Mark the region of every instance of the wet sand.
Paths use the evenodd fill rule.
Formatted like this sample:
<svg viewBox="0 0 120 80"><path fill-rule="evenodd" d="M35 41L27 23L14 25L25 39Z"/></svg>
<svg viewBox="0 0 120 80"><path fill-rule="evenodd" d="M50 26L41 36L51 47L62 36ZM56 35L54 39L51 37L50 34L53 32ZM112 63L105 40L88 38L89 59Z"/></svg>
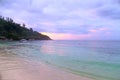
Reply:
<svg viewBox="0 0 120 80"><path fill-rule="evenodd" d="M6 58L5 54L4 56L3 53L5 53L5 51L0 50L0 54L1 54L0 57L0 80L94 80L86 77L84 77L70 73L59 69L48 65L44 63L40 62L39 63L33 62L28 61L24 59L15 57L16 56L9 56L8 54Z"/></svg>

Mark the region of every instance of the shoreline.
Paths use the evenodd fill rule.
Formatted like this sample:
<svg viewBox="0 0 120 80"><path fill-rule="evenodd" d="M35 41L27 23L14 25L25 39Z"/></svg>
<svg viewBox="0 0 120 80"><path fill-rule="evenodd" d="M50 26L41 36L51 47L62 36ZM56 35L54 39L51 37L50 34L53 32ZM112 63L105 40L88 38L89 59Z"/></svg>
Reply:
<svg viewBox="0 0 120 80"><path fill-rule="evenodd" d="M93 80L93 79L83 76L82 76L75 74L74 74L63 69L57 67L53 65L48 64L42 61L38 62L33 62L35 61L28 60L19 56L14 53L11 52L11 50L8 50L12 47L6 45L2 45L0 50L0 80Z"/></svg>
<svg viewBox="0 0 120 80"><path fill-rule="evenodd" d="M53 67L50 65L48 65L42 62L37 63L25 60L21 58L9 57L1 57L0 55L0 80L94 80L86 77L85 77L73 74L66 71L62 70L58 68L55 68L53 65Z"/></svg>

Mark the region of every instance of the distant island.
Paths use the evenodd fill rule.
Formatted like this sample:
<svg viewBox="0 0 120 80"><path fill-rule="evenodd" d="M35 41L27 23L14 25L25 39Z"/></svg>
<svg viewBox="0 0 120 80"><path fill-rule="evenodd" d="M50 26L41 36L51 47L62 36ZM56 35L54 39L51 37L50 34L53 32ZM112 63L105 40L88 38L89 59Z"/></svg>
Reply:
<svg viewBox="0 0 120 80"><path fill-rule="evenodd" d="M51 40L49 36L45 35L42 34L36 31L32 31L34 30L31 28L30 29L26 28L25 24L20 25L20 24L14 22L11 18L7 17L7 18L0 16L0 40L19 40L23 39L30 40Z"/></svg>

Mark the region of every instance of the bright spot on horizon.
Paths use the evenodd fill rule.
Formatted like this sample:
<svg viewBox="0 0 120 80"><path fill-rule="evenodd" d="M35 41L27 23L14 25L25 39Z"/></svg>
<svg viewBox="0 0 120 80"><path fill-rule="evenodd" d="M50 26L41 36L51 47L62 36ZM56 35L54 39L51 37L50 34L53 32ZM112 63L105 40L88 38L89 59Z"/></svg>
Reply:
<svg viewBox="0 0 120 80"><path fill-rule="evenodd" d="M51 39L56 40L86 40L84 39L88 38L92 36L88 34L89 35L80 35L67 33L53 33L45 32L41 32L41 34L46 35L48 35Z"/></svg>
<svg viewBox="0 0 120 80"><path fill-rule="evenodd" d="M64 40L69 39L70 35L69 34L57 33L51 33L45 32L41 32L41 33L50 37L51 39L56 40Z"/></svg>

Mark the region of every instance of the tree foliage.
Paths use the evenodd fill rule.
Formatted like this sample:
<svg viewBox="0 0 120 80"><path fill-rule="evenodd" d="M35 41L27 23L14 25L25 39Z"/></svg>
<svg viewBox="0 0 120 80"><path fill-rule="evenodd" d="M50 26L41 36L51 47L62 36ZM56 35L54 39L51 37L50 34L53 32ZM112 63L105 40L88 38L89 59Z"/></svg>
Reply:
<svg viewBox="0 0 120 80"><path fill-rule="evenodd" d="M1 16L0 17L0 38L2 36L3 38L3 36L7 38L8 39L18 40L23 39L29 39L44 40L50 40L50 38L48 36L44 35L42 35L42 34L35 31L34 32L32 28L29 29L25 27L25 24L24 24L21 26L20 24L16 23L10 18L6 17L8 18L5 18Z"/></svg>

